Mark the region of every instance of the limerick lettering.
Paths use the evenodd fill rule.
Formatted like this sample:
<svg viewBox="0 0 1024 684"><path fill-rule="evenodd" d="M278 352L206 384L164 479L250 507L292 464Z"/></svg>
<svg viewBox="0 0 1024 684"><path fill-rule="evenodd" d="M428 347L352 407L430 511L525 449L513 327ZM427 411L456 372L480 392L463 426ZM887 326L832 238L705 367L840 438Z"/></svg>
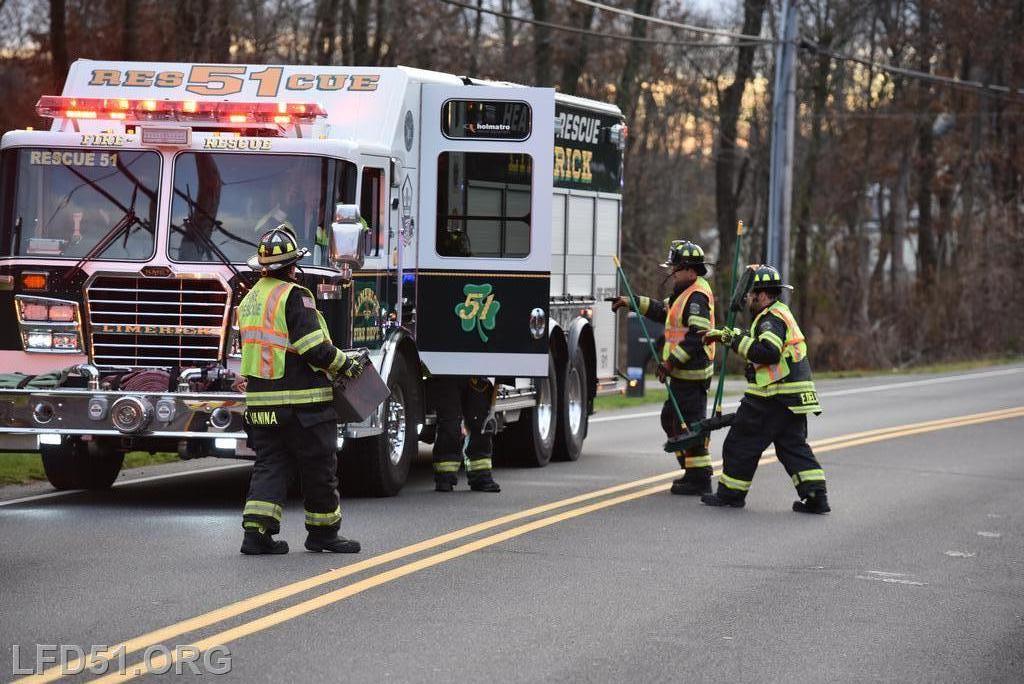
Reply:
<svg viewBox="0 0 1024 684"><path fill-rule="evenodd" d="M217 327L195 326L149 325L135 324L98 324L93 327L97 332L105 334L132 335L161 335L190 337L195 336L220 336L221 330Z"/></svg>

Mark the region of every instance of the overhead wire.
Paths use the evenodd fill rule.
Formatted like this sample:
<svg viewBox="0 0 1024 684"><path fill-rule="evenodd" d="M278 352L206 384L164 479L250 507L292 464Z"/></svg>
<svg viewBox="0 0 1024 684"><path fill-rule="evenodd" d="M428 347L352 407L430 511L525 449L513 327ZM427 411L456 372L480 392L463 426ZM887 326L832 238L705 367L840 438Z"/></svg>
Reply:
<svg viewBox="0 0 1024 684"><path fill-rule="evenodd" d="M615 34L523 17L512 14L478 6L457 0L437 0L442 3L526 24L545 27L554 30L605 39L689 48L734 48L755 45L778 45L780 41L770 38L699 26L639 13L615 7L592 0L572 0L572 2L633 19L682 30L723 38L731 38L734 42L688 41L675 41ZM877 61L849 54L833 51L807 40L799 40L795 47L814 54L822 54L833 60L850 62L913 79L998 97L1011 97L1024 95L1024 90L1016 90L1005 86L939 75Z"/></svg>
<svg viewBox="0 0 1024 684"><path fill-rule="evenodd" d="M775 40L758 36L688 24L658 17L638 13L590 0L573 0L573 2L630 18L637 19L678 29L703 34L731 38L757 44L776 44Z"/></svg>
<svg viewBox="0 0 1024 684"><path fill-rule="evenodd" d="M1017 90L1004 86L944 76L898 66L829 50L808 40L801 40L795 45L800 49L825 55L834 60L851 62L914 79L987 94L994 96L1013 96L1024 95L1024 90ZM685 24L649 15L642 14L614 7L592 0L572 0L573 2L635 19L695 32L746 40L763 44L777 45L781 41L739 33Z"/></svg>
<svg viewBox="0 0 1024 684"><path fill-rule="evenodd" d="M642 37L636 37L592 30L523 17L512 14L478 6L456 0L438 0L439 2L472 11L499 17L526 24L545 27L553 30L600 38L648 44L688 48L728 48L741 47L752 44L764 44L762 40L751 42L676 41Z"/></svg>
<svg viewBox="0 0 1024 684"><path fill-rule="evenodd" d="M997 96L1012 96L1024 94L1024 91L1012 89L1006 86L991 84L945 76L910 69L826 49L810 41L803 40L798 44L798 48L817 54L822 54L834 60L853 62L867 67L900 75L915 79L967 90L980 91L986 94Z"/></svg>

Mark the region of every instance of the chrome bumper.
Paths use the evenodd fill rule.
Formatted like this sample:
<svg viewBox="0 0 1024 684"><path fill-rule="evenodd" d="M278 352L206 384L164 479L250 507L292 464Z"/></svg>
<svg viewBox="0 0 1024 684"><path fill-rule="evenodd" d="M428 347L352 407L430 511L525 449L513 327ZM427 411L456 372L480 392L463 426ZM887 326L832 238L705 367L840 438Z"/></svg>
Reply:
<svg viewBox="0 0 1024 684"><path fill-rule="evenodd" d="M237 440L236 454L251 453L244 447L246 438L243 423L245 399L242 393L151 393L58 388L54 389L0 389L0 451L36 451L40 435L59 435L181 440ZM362 423L339 426L339 437L350 438L373 436L383 432L378 411Z"/></svg>

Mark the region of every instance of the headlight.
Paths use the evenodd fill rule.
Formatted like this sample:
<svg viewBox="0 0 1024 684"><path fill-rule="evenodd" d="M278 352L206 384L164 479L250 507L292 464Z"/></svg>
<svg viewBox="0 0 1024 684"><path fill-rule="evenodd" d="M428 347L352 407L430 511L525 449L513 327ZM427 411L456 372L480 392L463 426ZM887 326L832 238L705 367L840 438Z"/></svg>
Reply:
<svg viewBox="0 0 1024 684"><path fill-rule="evenodd" d="M23 295L16 295L15 303L24 350L30 352L63 353L79 353L83 351L80 310L78 302Z"/></svg>

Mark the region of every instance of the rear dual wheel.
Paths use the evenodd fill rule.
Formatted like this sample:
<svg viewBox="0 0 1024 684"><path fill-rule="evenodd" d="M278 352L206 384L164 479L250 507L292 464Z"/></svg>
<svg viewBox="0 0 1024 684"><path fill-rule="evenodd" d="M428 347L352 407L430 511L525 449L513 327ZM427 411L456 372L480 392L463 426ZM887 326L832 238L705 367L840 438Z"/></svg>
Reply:
<svg viewBox="0 0 1024 684"><path fill-rule="evenodd" d="M522 410L519 420L501 432L497 437L496 449L502 463L531 467L543 467L549 463L554 453L556 440L558 417L558 378L553 357L549 355L549 367L547 377L534 379L534 387L538 402L532 407Z"/></svg>
<svg viewBox="0 0 1024 684"><path fill-rule="evenodd" d="M583 443L588 431L589 414L587 392L587 376L586 365L582 354L577 350L570 355L558 386L558 416L554 455L555 460L566 461L577 461L582 453Z"/></svg>

